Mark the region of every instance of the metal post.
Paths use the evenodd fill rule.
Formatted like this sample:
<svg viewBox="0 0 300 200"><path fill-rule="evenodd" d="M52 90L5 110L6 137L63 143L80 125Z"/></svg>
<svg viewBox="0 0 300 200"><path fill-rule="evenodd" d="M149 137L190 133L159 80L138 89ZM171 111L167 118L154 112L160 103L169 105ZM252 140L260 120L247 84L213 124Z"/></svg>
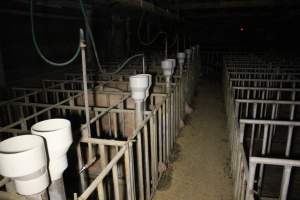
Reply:
<svg viewBox="0 0 300 200"><path fill-rule="evenodd" d="M292 141L293 131L294 127L293 126L289 126L288 131L288 136L286 150L285 155L287 158L290 154ZM295 105L291 105L290 110L290 120L293 120L294 118L295 109ZM295 101L296 96L296 92L294 90L292 93L292 101ZM295 81L293 84L293 88L295 88Z"/></svg>
<svg viewBox="0 0 300 200"><path fill-rule="evenodd" d="M144 198L144 186L143 171L143 167L142 148L142 142L141 133L140 131L137 135L137 148L138 172L139 198L141 200L145 199ZM136 127L140 125L143 121L144 117L144 102L142 101L136 101L135 103L136 107L135 111Z"/></svg>
<svg viewBox="0 0 300 200"><path fill-rule="evenodd" d="M269 125L264 125L264 130L263 141L261 155L264 156L265 156L267 148L268 132L269 132L268 128L269 130ZM258 194L260 194L261 193L262 185L264 170L264 164L261 164L259 170L258 187Z"/></svg>
<svg viewBox="0 0 300 200"><path fill-rule="evenodd" d="M291 149L292 141L293 132L294 126L289 126L288 129L288 133L287 142L285 154L286 157L289 157Z"/></svg>
<svg viewBox="0 0 300 200"><path fill-rule="evenodd" d="M85 50L86 46L83 37L83 33L82 31L81 37L80 44L82 60L82 74L83 78L84 96L85 112L86 124L88 133L88 137L91 137L90 120L89 110L88 93L87 80L86 63L86 57ZM88 161L91 161L92 159L92 147L90 143L88 146Z"/></svg>
<svg viewBox="0 0 300 200"><path fill-rule="evenodd" d="M250 161L249 168L249 177L247 185L246 196L246 200L252 200L251 196L253 195L253 191L255 179L255 173L257 164L255 163L251 163Z"/></svg>
<svg viewBox="0 0 300 200"><path fill-rule="evenodd" d="M133 197L133 186L131 178L130 160L129 144L128 147L124 154L125 171L126 185L127 196L127 200L131 200L135 199Z"/></svg>
<svg viewBox="0 0 300 200"><path fill-rule="evenodd" d="M171 88L171 82L170 77L166 77L166 91L169 95Z"/></svg>

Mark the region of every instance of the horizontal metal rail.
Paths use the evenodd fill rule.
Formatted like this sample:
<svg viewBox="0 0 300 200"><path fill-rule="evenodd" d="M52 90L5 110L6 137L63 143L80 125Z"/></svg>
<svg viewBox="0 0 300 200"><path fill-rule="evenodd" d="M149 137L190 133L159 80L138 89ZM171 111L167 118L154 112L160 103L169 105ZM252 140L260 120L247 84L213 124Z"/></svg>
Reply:
<svg viewBox="0 0 300 200"><path fill-rule="evenodd" d="M252 99L235 99L235 102L240 103L249 103L256 104L254 103L261 104L275 104L292 105L300 105L300 101L295 101L279 100L268 100Z"/></svg>
<svg viewBox="0 0 300 200"><path fill-rule="evenodd" d="M300 121L286 121L270 120L265 120L249 119L239 119L240 123L247 124L258 124L256 125L260 124L265 125L265 124L269 125L273 125L288 126L300 126Z"/></svg>

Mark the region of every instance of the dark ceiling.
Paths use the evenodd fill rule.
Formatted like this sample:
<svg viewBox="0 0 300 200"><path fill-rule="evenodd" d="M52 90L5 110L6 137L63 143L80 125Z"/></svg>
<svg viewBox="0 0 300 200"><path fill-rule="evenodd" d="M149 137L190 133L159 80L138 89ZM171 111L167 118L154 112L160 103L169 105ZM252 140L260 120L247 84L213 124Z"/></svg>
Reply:
<svg viewBox="0 0 300 200"><path fill-rule="evenodd" d="M299 14L300 4L300 0L221 0L146 0L83 0L84 3L87 9L97 9L105 13L108 11L126 15L133 13L134 10L140 10L141 7L150 12L160 15L165 15L165 13L170 13L175 14L172 16L180 16L181 19L194 22L200 20L207 19L235 17L240 16L244 17L251 16L267 16L274 15L274 12L278 14L282 13L294 16ZM35 0L35 5L38 7L43 7L48 8L45 12L49 11L48 15L60 14L66 17L77 17L80 13L75 10L79 10L79 0ZM24 14L28 13L28 9L30 0L12 0L8 1L0 1L0 12L5 13ZM42 12L41 14L46 14Z"/></svg>

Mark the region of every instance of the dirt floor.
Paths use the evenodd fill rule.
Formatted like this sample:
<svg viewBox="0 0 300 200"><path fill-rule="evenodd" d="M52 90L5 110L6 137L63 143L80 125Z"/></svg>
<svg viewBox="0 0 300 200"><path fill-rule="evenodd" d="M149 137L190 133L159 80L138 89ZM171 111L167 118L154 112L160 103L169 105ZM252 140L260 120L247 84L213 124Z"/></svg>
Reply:
<svg viewBox="0 0 300 200"><path fill-rule="evenodd" d="M168 172L162 179L160 183L159 188L153 200L232 200L232 181L230 176L229 159L229 150L228 137L226 129L225 116L225 111L221 89L221 86L215 81L200 81L194 105L194 111L187 120L186 125L177 140L177 145L175 151L174 162L172 163Z"/></svg>

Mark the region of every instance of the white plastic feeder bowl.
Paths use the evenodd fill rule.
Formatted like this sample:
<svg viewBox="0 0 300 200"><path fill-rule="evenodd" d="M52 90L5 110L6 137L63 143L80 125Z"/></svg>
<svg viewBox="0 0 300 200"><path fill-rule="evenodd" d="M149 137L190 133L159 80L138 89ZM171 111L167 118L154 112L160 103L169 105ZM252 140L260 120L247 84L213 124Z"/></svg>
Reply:
<svg viewBox="0 0 300 200"><path fill-rule="evenodd" d="M172 75L174 72L174 70L176 66L176 59L167 59L172 62Z"/></svg>
<svg viewBox="0 0 300 200"><path fill-rule="evenodd" d="M147 97L148 99L149 95L149 90L152 84L152 75L150 74L139 74L142 75L149 77L148 78L148 86L146 90L146 96L144 100L146 100Z"/></svg>
<svg viewBox="0 0 300 200"><path fill-rule="evenodd" d="M170 77L172 75L173 71L173 62L171 60L167 59L168 60L165 60L161 62L161 66L163 71L164 76L166 77Z"/></svg>
<svg viewBox="0 0 300 200"><path fill-rule="evenodd" d="M185 50L187 57L188 61L189 60L191 56L192 52L192 50L191 49L187 49Z"/></svg>
<svg viewBox="0 0 300 200"><path fill-rule="evenodd" d="M1 142L0 145L0 174L5 177L11 178L14 182L17 193L27 196L37 194L43 191L48 187L49 183L48 173L47 166L47 156L45 148L45 144L43 138L33 135L24 135L10 138Z"/></svg>
<svg viewBox="0 0 300 200"><path fill-rule="evenodd" d="M177 57L178 61L181 66L184 64L185 58L185 53L183 52L179 52L178 54L177 52Z"/></svg>
<svg viewBox="0 0 300 200"><path fill-rule="evenodd" d="M129 81L130 79L130 85L132 97L135 101L144 101L144 100L147 96L147 91L151 85L149 87L149 75L147 74L138 74L140 75L130 76Z"/></svg>
<svg viewBox="0 0 300 200"><path fill-rule="evenodd" d="M46 141L49 158L49 169L51 180L54 181L63 177L63 173L68 166L67 156L67 152L73 141L72 136L71 124L69 120L63 119L51 119L43 121L34 124L31 128L32 134L39 135L43 137Z"/></svg>

